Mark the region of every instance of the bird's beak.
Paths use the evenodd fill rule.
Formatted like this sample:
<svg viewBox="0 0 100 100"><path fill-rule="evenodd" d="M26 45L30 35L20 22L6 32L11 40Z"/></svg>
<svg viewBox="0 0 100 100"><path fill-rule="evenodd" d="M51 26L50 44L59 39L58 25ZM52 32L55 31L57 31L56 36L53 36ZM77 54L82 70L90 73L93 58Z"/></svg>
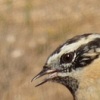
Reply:
<svg viewBox="0 0 100 100"><path fill-rule="evenodd" d="M36 87L41 85L45 83L53 78L57 76L57 72L58 71L47 68L43 68L43 70L39 73L33 78L32 77L31 83L34 79L35 80L45 75L49 74L49 76L41 82L34 87Z"/></svg>

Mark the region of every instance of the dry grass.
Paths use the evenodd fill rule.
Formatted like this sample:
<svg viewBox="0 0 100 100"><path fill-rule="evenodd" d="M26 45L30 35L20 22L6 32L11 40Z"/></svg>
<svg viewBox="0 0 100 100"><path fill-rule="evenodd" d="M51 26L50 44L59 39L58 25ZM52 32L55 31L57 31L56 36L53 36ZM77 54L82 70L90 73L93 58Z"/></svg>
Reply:
<svg viewBox="0 0 100 100"><path fill-rule="evenodd" d="M38 88L34 88L35 83L37 82L32 83L30 82L33 76L40 71L45 61L48 56L58 45L62 43L67 39L73 36L73 35L85 33L90 32L99 32L100 30L100 5L99 7L100 1L98 0L90 0L86 1L82 0L49 0L0 0L0 99L3 100L67 100L72 99L71 94L62 86L58 84L53 83L49 83L42 86Z"/></svg>

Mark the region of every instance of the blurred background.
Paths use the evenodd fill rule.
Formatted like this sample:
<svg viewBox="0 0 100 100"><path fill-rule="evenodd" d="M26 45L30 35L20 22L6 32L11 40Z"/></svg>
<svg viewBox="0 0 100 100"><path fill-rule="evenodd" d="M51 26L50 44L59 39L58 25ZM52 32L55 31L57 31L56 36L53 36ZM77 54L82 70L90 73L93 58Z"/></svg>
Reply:
<svg viewBox="0 0 100 100"><path fill-rule="evenodd" d="M68 90L63 86L59 84L55 83L47 83L41 86L36 88L34 87L40 80L40 79L35 81L31 83L31 79L41 70L47 58L55 49L57 47L68 39L78 34L80 34L92 32L99 33L100 31L100 0L0 0L0 100L72 100L72 96Z"/></svg>

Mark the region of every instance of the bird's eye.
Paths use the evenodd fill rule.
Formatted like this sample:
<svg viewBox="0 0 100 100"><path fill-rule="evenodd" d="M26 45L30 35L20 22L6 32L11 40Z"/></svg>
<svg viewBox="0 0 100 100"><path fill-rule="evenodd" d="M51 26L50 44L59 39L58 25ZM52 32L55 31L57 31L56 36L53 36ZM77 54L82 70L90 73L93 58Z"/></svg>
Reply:
<svg viewBox="0 0 100 100"><path fill-rule="evenodd" d="M74 54L72 51L71 53L63 54L60 59L60 63L70 63L72 61Z"/></svg>

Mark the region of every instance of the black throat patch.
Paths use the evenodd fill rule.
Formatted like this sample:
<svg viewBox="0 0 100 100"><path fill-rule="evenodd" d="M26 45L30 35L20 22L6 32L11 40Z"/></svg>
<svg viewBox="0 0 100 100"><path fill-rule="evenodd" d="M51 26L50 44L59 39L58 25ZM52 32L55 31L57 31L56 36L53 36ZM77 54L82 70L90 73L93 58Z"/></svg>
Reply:
<svg viewBox="0 0 100 100"><path fill-rule="evenodd" d="M79 86L79 84L78 80L77 80L74 78L67 76L65 77L57 77L53 79L53 81L64 85L66 87L67 87L72 94L74 98L74 100L75 100L75 93L77 90Z"/></svg>

